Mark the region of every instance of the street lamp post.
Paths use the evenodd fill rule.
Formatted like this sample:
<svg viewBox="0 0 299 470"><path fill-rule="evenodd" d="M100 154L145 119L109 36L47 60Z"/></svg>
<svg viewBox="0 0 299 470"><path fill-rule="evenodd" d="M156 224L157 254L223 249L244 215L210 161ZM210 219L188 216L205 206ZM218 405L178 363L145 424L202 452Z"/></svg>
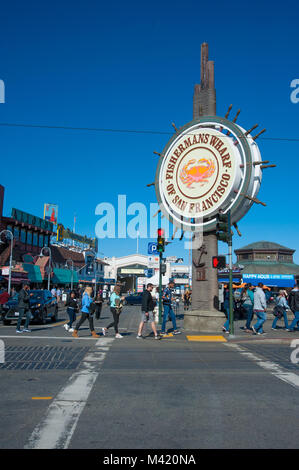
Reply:
<svg viewBox="0 0 299 470"><path fill-rule="evenodd" d="M51 255L51 251L50 247L48 247L44 246L41 250L41 251L39 256L41 257L46 255L43 254L43 250L46 249L49 251L49 259L48 276L48 290L50 290L50 281L51 265L51 261L52 257Z"/></svg>
<svg viewBox="0 0 299 470"><path fill-rule="evenodd" d="M9 274L8 289L8 293L10 296L11 286L11 280L12 262L12 258L13 242L14 236L13 238L13 233L9 230L5 229L0 232L0 240L1 238L2 233L5 233L10 235L11 245L10 253L9 268Z"/></svg>
<svg viewBox="0 0 299 470"><path fill-rule="evenodd" d="M66 263L71 262L72 264L71 279L71 290L73 290L73 278L74 268L74 264L72 259L67 259L65 264L67 268L68 266L68 264Z"/></svg>

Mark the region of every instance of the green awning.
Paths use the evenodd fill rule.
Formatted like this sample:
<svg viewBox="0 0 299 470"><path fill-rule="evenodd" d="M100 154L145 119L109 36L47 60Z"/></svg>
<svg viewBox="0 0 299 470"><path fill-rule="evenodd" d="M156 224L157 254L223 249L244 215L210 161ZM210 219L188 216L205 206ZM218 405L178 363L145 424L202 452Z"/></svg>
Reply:
<svg viewBox="0 0 299 470"><path fill-rule="evenodd" d="M33 264L25 263L23 263L23 269L28 272L28 280L29 278L30 282L37 283L42 283L42 277L40 269L40 267Z"/></svg>
<svg viewBox="0 0 299 470"><path fill-rule="evenodd" d="M72 270L59 268L54 268L53 271L53 275L51 279L52 284L53 283L62 284L71 284L72 278ZM77 283L78 281L78 276L76 271L73 271L73 283Z"/></svg>

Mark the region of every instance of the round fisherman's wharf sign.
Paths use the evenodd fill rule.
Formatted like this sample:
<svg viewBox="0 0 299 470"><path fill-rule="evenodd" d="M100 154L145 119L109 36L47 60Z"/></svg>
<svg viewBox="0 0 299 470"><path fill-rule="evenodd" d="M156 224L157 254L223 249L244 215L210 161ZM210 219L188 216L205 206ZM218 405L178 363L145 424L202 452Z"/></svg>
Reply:
<svg viewBox="0 0 299 470"><path fill-rule="evenodd" d="M199 230L202 226L205 231L214 230L216 221L215 217L219 210L225 212L231 208L233 222L239 220L248 210L253 202L248 199L244 199L244 195L255 196L260 186L261 170L252 163L261 160L257 145L250 136L244 136L245 130L223 118L201 118L188 124L168 142L160 158L157 170L155 186L160 207L165 215L176 225L186 230Z"/></svg>

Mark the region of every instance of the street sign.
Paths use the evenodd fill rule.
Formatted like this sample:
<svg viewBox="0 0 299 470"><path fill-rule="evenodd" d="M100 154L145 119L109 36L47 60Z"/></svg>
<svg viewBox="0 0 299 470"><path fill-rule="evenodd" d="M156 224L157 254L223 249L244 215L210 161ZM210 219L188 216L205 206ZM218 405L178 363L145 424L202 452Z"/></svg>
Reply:
<svg viewBox="0 0 299 470"><path fill-rule="evenodd" d="M166 262L172 263L176 263L177 261L177 257L175 256L168 256L170 257L166 257Z"/></svg>
<svg viewBox="0 0 299 470"><path fill-rule="evenodd" d="M149 268L154 267L159 267L159 256L149 256L148 259L148 264Z"/></svg>
<svg viewBox="0 0 299 470"><path fill-rule="evenodd" d="M147 278L149 278L154 276L154 272L155 272L153 268L148 268L150 269L144 269L144 273Z"/></svg>
<svg viewBox="0 0 299 470"><path fill-rule="evenodd" d="M148 244L148 254L150 255L154 254L158 254L159 253L157 249L157 242L151 242L149 243Z"/></svg>

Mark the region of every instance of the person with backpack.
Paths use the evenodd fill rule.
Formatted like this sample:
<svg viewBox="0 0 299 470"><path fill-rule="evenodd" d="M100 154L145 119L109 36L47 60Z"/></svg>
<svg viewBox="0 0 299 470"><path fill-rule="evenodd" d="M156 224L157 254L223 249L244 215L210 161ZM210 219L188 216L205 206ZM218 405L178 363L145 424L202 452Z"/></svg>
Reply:
<svg viewBox="0 0 299 470"><path fill-rule="evenodd" d="M106 328L102 328L103 333L104 337L108 332L109 328L114 327L115 331L115 338L120 339L118 338L123 338L123 336L119 334L118 327L120 314L122 309L122 301L126 298L124 297L120 297L120 293L121 287L118 285L116 285L113 292L110 297L110 310L113 316L113 322L109 324Z"/></svg>
<svg viewBox="0 0 299 470"><path fill-rule="evenodd" d="M163 291L162 297L163 307L164 308L162 324L161 333L162 336L166 336L168 334L165 332L166 328L166 321L167 323L169 316L171 320L173 325L173 333L174 335L181 334L181 333L182 332L177 329L176 320L175 314L174 314L172 306L172 292L174 288L174 281L170 280L169 284L168 285Z"/></svg>
<svg viewBox="0 0 299 470"><path fill-rule="evenodd" d="M290 308L288 304L286 299L286 295L285 291L281 290L280 289L279 294L279 295L276 300L277 312L278 314L276 315L272 324L272 328L273 330L277 330L276 326L278 319L280 319L283 315L286 330L289 330L288 321L286 310L290 310ZM281 313L281 315L279 315L279 310Z"/></svg>
<svg viewBox="0 0 299 470"><path fill-rule="evenodd" d="M95 315L97 320L99 320L101 315L102 307L103 303L103 299L102 290L100 289L97 294L94 301L95 307Z"/></svg>
<svg viewBox="0 0 299 470"><path fill-rule="evenodd" d="M65 329L71 333L74 333L74 328L73 330L72 325L76 320L76 314L79 310L78 301L76 297L76 294L74 290L73 290L68 294L67 299L65 305L67 308L67 313L69 317L69 322L63 325Z"/></svg>
<svg viewBox="0 0 299 470"><path fill-rule="evenodd" d="M292 332L294 332L296 326L299 327L299 287L297 283L296 285L292 291L290 292L288 302L289 302L290 308L294 315L294 318L287 331Z"/></svg>
<svg viewBox="0 0 299 470"><path fill-rule="evenodd" d="M151 326L154 334L155 339L157 340L161 339L157 332L154 318L154 314L155 302L152 295L153 287L154 287L152 283L149 283L144 291L142 295L141 319L138 330L137 339L143 339L142 332L145 323L149 321L151 322Z"/></svg>
<svg viewBox="0 0 299 470"><path fill-rule="evenodd" d="M246 284L242 290L241 295L242 306L246 312L247 318L245 327L240 327L246 332L251 332L251 322L253 318L254 295L252 291L252 284L248 283L249 284Z"/></svg>
<svg viewBox="0 0 299 470"><path fill-rule="evenodd" d="M84 291L82 299L81 318L77 324L76 325L74 332L73 331L72 336L78 338L78 331L80 327L85 321L88 317L91 334L94 338L99 338L99 335L96 334L94 329L93 316L91 307L93 302L92 295L92 288L90 287L86 287L85 291Z"/></svg>

